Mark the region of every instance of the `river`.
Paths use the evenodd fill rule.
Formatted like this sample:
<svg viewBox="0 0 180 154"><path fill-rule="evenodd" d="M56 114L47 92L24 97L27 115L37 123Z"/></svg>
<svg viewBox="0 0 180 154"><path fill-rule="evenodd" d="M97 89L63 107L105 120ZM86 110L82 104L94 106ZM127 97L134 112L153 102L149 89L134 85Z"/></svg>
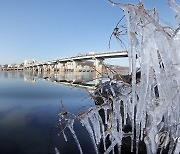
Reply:
<svg viewBox="0 0 180 154"><path fill-rule="evenodd" d="M38 74L18 72L5 72L1 71L0 74L0 154L51 154L55 153L55 147L59 150L61 154L74 154L79 153L77 146L68 130L67 129L66 133L68 140L66 143L61 133L59 135L60 129L56 127L58 123L59 114L62 106L61 101L67 110L72 113L77 114L95 104L90 98L87 86L93 89L93 82L88 82L84 89L81 84L81 88L76 87L82 81L88 81L93 78L93 74L89 73L82 73L75 78L77 79L73 79L74 77L72 73L66 75L56 74ZM81 142L84 153L89 154L94 153L93 147L85 129L81 125L79 122L76 122L75 128L78 137ZM77 85L71 86L73 80Z"/></svg>

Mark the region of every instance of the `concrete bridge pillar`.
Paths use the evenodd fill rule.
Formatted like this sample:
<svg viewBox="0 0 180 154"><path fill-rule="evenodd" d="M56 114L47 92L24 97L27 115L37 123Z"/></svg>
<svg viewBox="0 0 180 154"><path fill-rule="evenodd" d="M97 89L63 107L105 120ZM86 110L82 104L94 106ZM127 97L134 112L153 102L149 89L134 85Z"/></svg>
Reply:
<svg viewBox="0 0 180 154"><path fill-rule="evenodd" d="M57 63L57 71L60 71L60 63Z"/></svg>
<svg viewBox="0 0 180 154"><path fill-rule="evenodd" d="M38 72L42 72L43 71L42 66L37 66Z"/></svg>
<svg viewBox="0 0 180 154"><path fill-rule="evenodd" d="M34 66L32 66L32 70L34 73L35 69Z"/></svg>
<svg viewBox="0 0 180 154"><path fill-rule="evenodd" d="M28 71L28 68L26 67L23 68L24 71Z"/></svg>
<svg viewBox="0 0 180 154"><path fill-rule="evenodd" d="M31 71L29 66L27 69L27 71Z"/></svg>
<svg viewBox="0 0 180 154"><path fill-rule="evenodd" d="M43 65L43 71L46 72L48 71L48 67L45 63L45 65Z"/></svg>
<svg viewBox="0 0 180 154"><path fill-rule="evenodd" d="M48 68L47 66L48 70L46 71L50 72L53 72L53 67L52 69L51 64L48 64Z"/></svg>
<svg viewBox="0 0 180 154"><path fill-rule="evenodd" d="M65 72L65 63L60 63L58 64L59 70L59 72Z"/></svg>
<svg viewBox="0 0 180 154"><path fill-rule="evenodd" d="M53 64L49 65L49 70L50 72L54 72L55 70L55 66L56 65Z"/></svg>
<svg viewBox="0 0 180 154"><path fill-rule="evenodd" d="M75 72L79 72L78 67L78 63L75 61L73 61L73 71Z"/></svg>
<svg viewBox="0 0 180 154"><path fill-rule="evenodd" d="M98 59L100 58L97 59L96 57L94 65L95 67L95 76L96 78L94 82L95 82L95 85L97 85L101 83L102 82L102 78L103 74L102 76L103 72L103 59Z"/></svg>
<svg viewBox="0 0 180 154"><path fill-rule="evenodd" d="M33 71L33 67L30 66L29 69L29 71Z"/></svg>
<svg viewBox="0 0 180 154"><path fill-rule="evenodd" d="M98 58L98 60L96 57L95 61L94 66L95 64L95 70L98 74L102 74L103 72L103 59Z"/></svg>
<svg viewBox="0 0 180 154"><path fill-rule="evenodd" d="M51 71L50 70L50 65L47 65L47 72Z"/></svg>
<svg viewBox="0 0 180 154"><path fill-rule="evenodd" d="M51 72L51 65L49 64L47 68L48 68L48 72Z"/></svg>
<svg viewBox="0 0 180 154"><path fill-rule="evenodd" d="M36 72L37 70L37 66L33 66L33 72Z"/></svg>
<svg viewBox="0 0 180 154"><path fill-rule="evenodd" d="M45 71L44 70L43 65L41 65L40 68L41 68L41 72Z"/></svg>
<svg viewBox="0 0 180 154"><path fill-rule="evenodd" d="M41 68L39 67L41 66L37 66L37 70L39 74Z"/></svg>
<svg viewBox="0 0 180 154"><path fill-rule="evenodd" d="M54 71L57 72L58 70L58 65L56 64L54 64Z"/></svg>

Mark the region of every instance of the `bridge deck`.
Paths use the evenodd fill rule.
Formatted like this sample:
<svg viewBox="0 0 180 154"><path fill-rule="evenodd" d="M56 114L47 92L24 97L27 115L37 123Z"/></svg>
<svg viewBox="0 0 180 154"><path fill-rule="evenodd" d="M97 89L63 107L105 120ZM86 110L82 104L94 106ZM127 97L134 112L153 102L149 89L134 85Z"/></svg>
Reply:
<svg viewBox="0 0 180 154"><path fill-rule="evenodd" d="M128 57L128 52L126 51L115 51L111 52L108 52L89 54L74 56L60 59L44 62L34 64L28 67L36 66L49 65L53 65L53 64L70 62L75 61L87 60L102 59L113 58L117 58Z"/></svg>

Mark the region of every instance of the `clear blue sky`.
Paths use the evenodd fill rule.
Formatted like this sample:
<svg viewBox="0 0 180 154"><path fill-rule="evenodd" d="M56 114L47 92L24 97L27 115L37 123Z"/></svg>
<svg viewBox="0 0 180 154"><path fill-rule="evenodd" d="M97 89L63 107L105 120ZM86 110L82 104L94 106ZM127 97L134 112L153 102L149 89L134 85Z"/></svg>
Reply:
<svg viewBox="0 0 180 154"><path fill-rule="evenodd" d="M90 51L100 52L114 50L120 50L121 48L117 43L115 39L112 39L111 50L108 49L108 41L114 27L122 15L121 10L117 7L112 5L105 0L0 0L0 64L11 63L22 63L24 59L36 59L42 61L54 59L86 53ZM175 25L174 14L168 7L166 0L144 0L145 7L150 8L156 7L159 11L161 18ZM116 0L123 3L130 2L137 4L137 0Z"/></svg>

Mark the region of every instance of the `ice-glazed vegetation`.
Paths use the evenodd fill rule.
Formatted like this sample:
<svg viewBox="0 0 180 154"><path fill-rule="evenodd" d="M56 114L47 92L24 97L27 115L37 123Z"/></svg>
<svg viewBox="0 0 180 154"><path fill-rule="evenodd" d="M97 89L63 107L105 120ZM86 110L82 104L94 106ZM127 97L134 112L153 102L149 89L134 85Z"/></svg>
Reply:
<svg viewBox="0 0 180 154"><path fill-rule="evenodd" d="M172 27L161 25L159 21L158 11L154 9L150 10L146 10L140 0L138 5L116 3L110 0L107 1L123 10L126 20L129 62L129 82L122 80L111 80L100 85L92 96L96 102L96 106L81 114L74 116L69 115L67 111L63 110L60 114L59 125L63 132L64 128L69 128L79 148L80 153L84 152L73 129L74 121L78 119L87 130L94 146L96 153L121 153L124 142L126 142L126 138L131 139L127 143L131 145L131 152L136 153L142 153L140 152L151 154L164 152L173 153L180 153L180 142L174 139L180 136L180 94L179 90L180 84L180 27L175 29ZM169 7L176 13L175 17L180 26L180 7L172 0L168 0ZM158 136L156 135L161 132L166 132L168 136ZM144 144L143 148L140 143L140 142Z"/></svg>

